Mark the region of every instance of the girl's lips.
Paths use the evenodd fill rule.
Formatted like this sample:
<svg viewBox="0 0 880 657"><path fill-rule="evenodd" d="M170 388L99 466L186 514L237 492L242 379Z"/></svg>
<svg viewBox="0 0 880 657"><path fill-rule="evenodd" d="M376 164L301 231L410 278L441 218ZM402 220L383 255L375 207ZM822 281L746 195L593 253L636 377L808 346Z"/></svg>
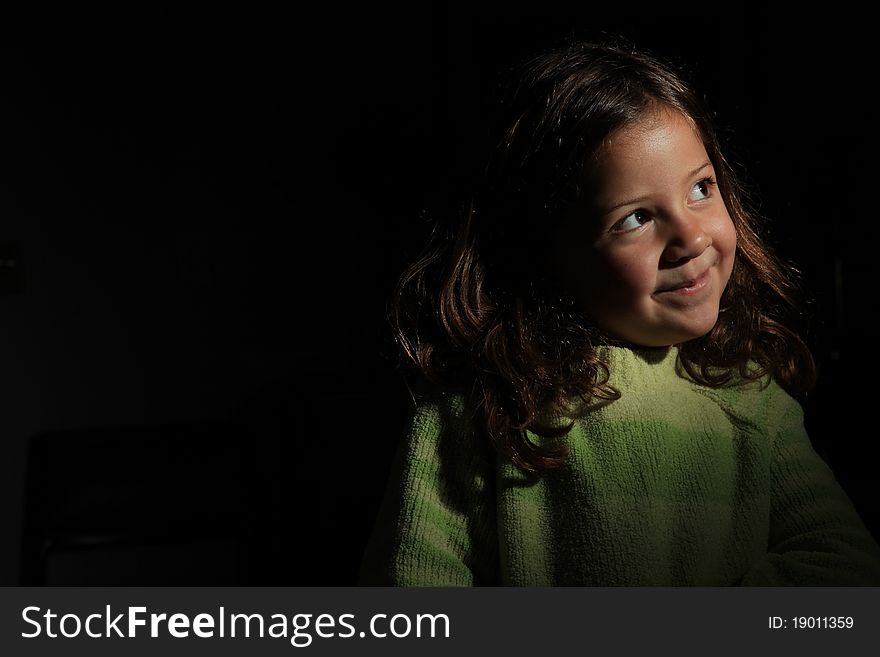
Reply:
<svg viewBox="0 0 880 657"><path fill-rule="evenodd" d="M685 283L678 287L671 289L661 290L656 293L658 294L691 295L695 294L703 289L708 285L710 277L710 272L711 268L707 268L702 274L689 284Z"/></svg>

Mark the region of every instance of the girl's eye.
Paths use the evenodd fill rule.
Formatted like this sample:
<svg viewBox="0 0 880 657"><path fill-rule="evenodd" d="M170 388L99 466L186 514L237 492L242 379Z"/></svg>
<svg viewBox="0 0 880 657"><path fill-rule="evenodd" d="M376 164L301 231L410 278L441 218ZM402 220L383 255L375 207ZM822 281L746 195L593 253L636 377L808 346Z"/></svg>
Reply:
<svg viewBox="0 0 880 657"><path fill-rule="evenodd" d="M699 192L702 196L697 198L691 197L691 200L695 201L699 201L709 197L710 187L714 186L717 182L712 178L705 178L694 185L693 190L699 190Z"/></svg>
<svg viewBox="0 0 880 657"><path fill-rule="evenodd" d="M648 221L650 216L643 210L636 210L625 217L613 227L613 232L628 232L636 229L641 226L643 221Z"/></svg>

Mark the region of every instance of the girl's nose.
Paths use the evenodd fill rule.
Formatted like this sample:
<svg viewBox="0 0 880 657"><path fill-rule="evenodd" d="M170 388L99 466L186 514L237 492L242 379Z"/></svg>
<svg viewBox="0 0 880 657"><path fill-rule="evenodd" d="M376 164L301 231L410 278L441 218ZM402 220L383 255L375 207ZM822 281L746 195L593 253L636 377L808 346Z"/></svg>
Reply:
<svg viewBox="0 0 880 657"><path fill-rule="evenodd" d="M668 224L669 230L666 247L664 251L664 259L672 263L698 257L712 244L711 236L706 228L704 219L685 210L670 219Z"/></svg>

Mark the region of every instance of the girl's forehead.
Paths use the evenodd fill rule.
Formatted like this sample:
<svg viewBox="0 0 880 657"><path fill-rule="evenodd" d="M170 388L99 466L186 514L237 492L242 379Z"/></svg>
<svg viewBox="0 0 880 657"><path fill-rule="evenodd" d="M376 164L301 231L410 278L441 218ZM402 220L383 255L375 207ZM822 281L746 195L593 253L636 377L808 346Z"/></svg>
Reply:
<svg viewBox="0 0 880 657"><path fill-rule="evenodd" d="M597 155L599 160L611 156L636 150L641 151L654 147L662 146L671 139L696 142L702 147L703 141L695 122L691 118L679 111L668 108L662 108L651 112L633 122L629 123L614 131L607 137Z"/></svg>
<svg viewBox="0 0 880 657"><path fill-rule="evenodd" d="M632 175L641 173L657 177L664 173L673 173L682 168L689 170L708 159L707 152L702 138L693 122L681 113L668 111L659 115L654 115L622 128L609 136L589 167L585 170L585 174L604 183L623 182L618 177L625 174Z"/></svg>

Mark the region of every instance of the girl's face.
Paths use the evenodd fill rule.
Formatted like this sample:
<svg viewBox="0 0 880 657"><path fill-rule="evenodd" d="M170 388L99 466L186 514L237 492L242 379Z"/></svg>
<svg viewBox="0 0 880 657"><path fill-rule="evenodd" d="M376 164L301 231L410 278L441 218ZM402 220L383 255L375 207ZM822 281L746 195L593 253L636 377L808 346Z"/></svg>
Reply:
<svg viewBox="0 0 880 657"><path fill-rule="evenodd" d="M614 134L596 168L587 175L583 194L563 222L554 247L554 265L561 282L574 296L598 327L617 339L640 346L655 347L677 344L707 334L717 322L720 300L733 268L737 234L715 182L715 172L700 138L686 118L674 110L663 109L645 121Z"/></svg>

